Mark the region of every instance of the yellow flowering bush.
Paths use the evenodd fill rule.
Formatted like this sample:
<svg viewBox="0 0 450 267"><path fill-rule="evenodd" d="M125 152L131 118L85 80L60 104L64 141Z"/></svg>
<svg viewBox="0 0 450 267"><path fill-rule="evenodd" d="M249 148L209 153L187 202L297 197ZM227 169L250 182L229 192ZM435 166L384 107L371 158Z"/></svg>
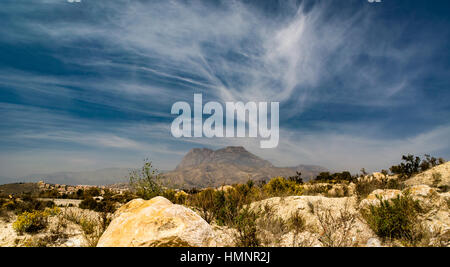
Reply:
<svg viewBox="0 0 450 267"><path fill-rule="evenodd" d="M265 185L264 185L263 189L266 193L267 194L271 196L293 195L301 195L303 192L303 187L300 185L283 177L277 177L272 179Z"/></svg>
<svg viewBox="0 0 450 267"><path fill-rule="evenodd" d="M18 216L16 220L13 224L13 227L15 231L21 234L25 232L30 233L36 232L43 229L47 227L48 223L48 217L53 216L58 214L60 210L56 207L52 208L47 208L42 211L37 210L32 212L24 212Z"/></svg>

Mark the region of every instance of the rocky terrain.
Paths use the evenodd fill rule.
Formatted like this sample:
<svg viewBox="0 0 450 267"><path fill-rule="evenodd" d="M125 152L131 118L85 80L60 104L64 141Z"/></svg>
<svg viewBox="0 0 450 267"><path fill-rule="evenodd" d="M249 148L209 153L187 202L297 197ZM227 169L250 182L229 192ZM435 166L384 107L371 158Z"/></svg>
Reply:
<svg viewBox="0 0 450 267"><path fill-rule="evenodd" d="M403 190L391 189L377 189L363 199L359 199L352 191L348 197L332 197L320 195L312 196L293 196L269 198L252 203L246 208L250 210L261 212L262 216L255 220L257 232L254 233L259 236L262 246L361 246L365 247L380 246L450 246L450 192L442 192L427 185L434 180L432 173L438 173L447 178L449 162L413 177L409 183L419 180L424 184L407 186ZM209 224L192 210L180 205L176 205L161 196L148 201L140 199L132 201L117 211L111 224L100 239L99 246L235 246L240 234L238 229ZM410 198L413 203L418 203L422 211L412 218L414 225L413 231L408 232L418 237L408 237L416 243L410 243L400 239L383 238L378 236L364 215L373 208L387 204L381 201L392 201L396 199L403 201ZM366 180L386 179L379 172L362 178ZM293 221L297 218L297 228L283 227ZM232 186L221 190L235 190Z"/></svg>
<svg viewBox="0 0 450 267"><path fill-rule="evenodd" d="M302 177L306 181L311 179L321 172L328 171L324 168L319 166L309 165L300 165L293 167L275 167L269 161L262 159L251 153L242 147L228 147L214 151L209 149L193 149L187 153L175 170L164 173L167 184L173 187L184 188L193 188L218 187L225 184L245 183L250 179L255 181L262 180L266 181L273 177L280 176L288 177L296 175L297 171L302 173Z"/></svg>
<svg viewBox="0 0 450 267"><path fill-rule="evenodd" d="M431 169L416 175L410 179L405 182L408 185L420 185L422 184L435 187L450 187L450 164L446 163L448 164L443 164L435 167Z"/></svg>
<svg viewBox="0 0 450 267"><path fill-rule="evenodd" d="M260 235L265 237L264 245L273 246L401 246L401 243L394 244L390 241L385 243L374 233L361 217L360 210L367 208L369 204L379 205L379 201L376 196L380 195L384 199L390 199L410 189L413 198L419 200L427 206L428 212L417 219L423 222L429 236L426 245L449 246L450 234L449 202L450 198L450 193L439 194L433 189L425 185L409 187L403 191L377 190L359 203L355 197L331 198L320 196L297 196L272 198L250 204L252 209L264 209L269 207L275 217L288 221L295 213L305 219L305 225L301 232L297 233L280 229L261 229ZM140 200L134 200L117 211L116 217L100 239L99 246L235 246L234 240L238 234L236 230L209 224L193 211L185 207L173 204L165 198L158 197L148 201ZM271 227L278 227L272 223Z"/></svg>
<svg viewBox="0 0 450 267"><path fill-rule="evenodd" d="M297 183L278 176L260 188L248 183L206 189L197 193L188 194L182 191L174 191L146 200L135 198L125 204L114 203L120 207L113 214L78 208L76 203L57 202L62 207L45 208L46 218L46 227L36 233L20 233L17 229L18 215L10 213L0 215L0 246L97 246L101 247L118 246L185 246L208 247L247 246L276 246L289 247L293 246L342 247L445 246L450 247L450 196L449 187L450 161L414 175L406 180L400 180L397 175L375 173L350 181L341 181ZM241 206L231 203L244 198L252 200ZM222 205L216 206L222 195ZM187 160L182 168L189 168ZM191 164L205 164L200 161ZM8 199L3 206L9 205Z"/></svg>

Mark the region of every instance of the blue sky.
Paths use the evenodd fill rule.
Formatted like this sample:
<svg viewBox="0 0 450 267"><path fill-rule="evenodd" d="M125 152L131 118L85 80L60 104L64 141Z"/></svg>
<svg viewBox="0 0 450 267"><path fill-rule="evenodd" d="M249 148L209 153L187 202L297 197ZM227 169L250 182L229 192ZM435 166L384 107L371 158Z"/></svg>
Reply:
<svg viewBox="0 0 450 267"><path fill-rule="evenodd" d="M450 159L450 20L450 3L446 1L383 0L373 5L364 0L328 1L196 1L83 0L79 3L70 3L65 0L4 0L0 6L0 176L18 177L34 173L99 169L109 167L136 167L149 157L159 169L172 169L189 149L196 147L218 148L229 145L244 145L249 151L272 161L275 165L319 164L334 170L380 170L397 162L403 153L430 154ZM193 103L193 93L202 93L205 101L280 101L280 143L276 149L259 149L259 140L246 138L234 139L174 139L170 133L170 125L175 116L170 114L171 105L179 100Z"/></svg>

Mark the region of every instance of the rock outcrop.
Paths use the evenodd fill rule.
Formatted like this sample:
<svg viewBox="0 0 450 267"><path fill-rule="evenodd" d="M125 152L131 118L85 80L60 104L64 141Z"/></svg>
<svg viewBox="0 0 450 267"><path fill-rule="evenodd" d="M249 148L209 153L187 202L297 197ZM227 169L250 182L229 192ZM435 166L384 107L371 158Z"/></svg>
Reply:
<svg viewBox="0 0 450 267"><path fill-rule="evenodd" d="M280 246L326 246L326 241L320 242L323 237L328 234L333 235L333 239L338 240L343 246L364 246L370 238L375 238L376 236L364 222L358 219L357 199L354 197L330 198L322 196L292 196L288 197L276 197L253 203L250 206L252 210L263 210L269 207L274 211L274 215L288 222L292 216L296 213L305 219L306 226L305 231L300 234L297 238L297 242L293 242L293 233L291 232L283 236ZM331 227L335 230L333 233Z"/></svg>
<svg viewBox="0 0 450 267"><path fill-rule="evenodd" d="M410 186L417 185L425 185L439 187L446 186L448 189L450 186L450 162L445 163L432 168L424 172L418 174L407 180L405 183Z"/></svg>
<svg viewBox="0 0 450 267"><path fill-rule="evenodd" d="M140 199L136 199L131 201L122 207L114 214L114 218L109 226L101 237L98 243L98 247L153 247L157 246L172 247L188 246L201 247L209 246L213 239L213 232L211 226L198 215L190 209L180 205L174 205L168 200L162 197L156 197L147 201Z"/></svg>

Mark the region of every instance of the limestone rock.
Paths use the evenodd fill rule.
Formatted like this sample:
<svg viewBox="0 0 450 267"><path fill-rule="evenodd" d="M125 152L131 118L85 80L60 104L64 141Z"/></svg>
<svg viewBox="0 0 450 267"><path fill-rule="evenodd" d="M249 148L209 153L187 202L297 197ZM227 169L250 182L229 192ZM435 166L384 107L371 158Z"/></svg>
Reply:
<svg viewBox="0 0 450 267"><path fill-rule="evenodd" d="M328 210L334 223L341 225L339 218L346 213L357 218L359 213L357 209L357 201L355 197L330 198L322 196L291 196L289 197L277 197L255 202L250 205L250 209L263 210L268 206L274 211L274 215L286 221L290 219L295 212L302 216L305 220L306 224L305 232L300 235L296 243L301 243L306 246L324 246L318 241L324 233L324 229L319 220L319 216L324 216ZM368 226L359 219L355 219L350 228L347 245L350 246L366 244L368 239L375 235ZM292 246L292 238L286 235L282 242L281 246ZM334 238L341 239L339 230Z"/></svg>
<svg viewBox="0 0 450 267"><path fill-rule="evenodd" d="M381 190L383 189L377 189L370 194L360 203L359 207L362 209L369 207L371 205L378 205L379 203L379 197L383 200L389 200L395 198L400 195L401 196L402 195L402 191L393 189Z"/></svg>
<svg viewBox="0 0 450 267"><path fill-rule="evenodd" d="M191 246L202 247L209 246L213 237L213 232L211 226L192 210L180 205L174 205L168 200L162 197L156 197L147 201L140 199L133 200L120 208L116 213L115 217L100 239L97 246L102 247L125 247L130 246L134 247L151 246Z"/></svg>
<svg viewBox="0 0 450 267"><path fill-rule="evenodd" d="M407 180L405 183L410 186L417 185L422 185L434 186L432 185L439 186L445 186L450 187L450 162L445 163L418 174ZM440 178L437 181L436 178Z"/></svg>

